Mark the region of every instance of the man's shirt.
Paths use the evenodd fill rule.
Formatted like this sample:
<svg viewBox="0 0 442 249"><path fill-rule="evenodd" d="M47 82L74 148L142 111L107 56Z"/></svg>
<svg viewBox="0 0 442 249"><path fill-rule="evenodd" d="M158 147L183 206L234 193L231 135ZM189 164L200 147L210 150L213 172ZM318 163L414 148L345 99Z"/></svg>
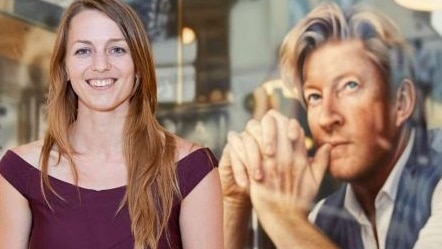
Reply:
<svg viewBox="0 0 442 249"><path fill-rule="evenodd" d="M376 222L377 236L379 240L379 248L377 246L376 239L372 225L359 204L350 185L347 185L344 203L345 208L354 218L360 225L362 241L365 249L388 249L385 247L386 239L398 191L399 182L406 163L410 155L415 137L413 132L404 151L395 165L383 186L375 198ZM429 219L420 232L419 237L413 249L440 249L442 245L442 181L439 181L435 189L433 194L431 207L432 213ZM325 200L321 200L312 211L309 216L309 220L314 223L318 213Z"/></svg>

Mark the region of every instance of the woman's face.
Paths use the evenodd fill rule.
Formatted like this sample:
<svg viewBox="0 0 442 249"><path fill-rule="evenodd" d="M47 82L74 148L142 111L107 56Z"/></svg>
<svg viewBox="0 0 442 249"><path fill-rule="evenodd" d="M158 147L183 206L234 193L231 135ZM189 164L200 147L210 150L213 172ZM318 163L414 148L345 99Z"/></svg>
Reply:
<svg viewBox="0 0 442 249"><path fill-rule="evenodd" d="M72 18L69 28L68 34L65 64L67 72L68 78L73 89L78 97L78 102L79 113L84 110L88 110L94 112L127 111L130 97L134 90L135 85L135 71L134 64L129 47L122 33L116 23L103 13L95 10L84 10Z"/></svg>

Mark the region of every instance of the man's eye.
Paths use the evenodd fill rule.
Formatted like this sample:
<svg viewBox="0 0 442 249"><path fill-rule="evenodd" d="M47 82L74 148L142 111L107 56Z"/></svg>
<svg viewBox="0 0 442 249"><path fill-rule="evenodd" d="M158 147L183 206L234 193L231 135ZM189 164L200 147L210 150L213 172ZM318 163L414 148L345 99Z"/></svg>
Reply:
<svg viewBox="0 0 442 249"><path fill-rule="evenodd" d="M311 93L313 94L308 94L306 97L306 99L307 103L312 104L313 104L320 100L321 98L321 96L320 95L316 93Z"/></svg>
<svg viewBox="0 0 442 249"><path fill-rule="evenodd" d="M354 89L358 87L359 85L357 82L353 81L348 81L345 85L344 87L350 89Z"/></svg>

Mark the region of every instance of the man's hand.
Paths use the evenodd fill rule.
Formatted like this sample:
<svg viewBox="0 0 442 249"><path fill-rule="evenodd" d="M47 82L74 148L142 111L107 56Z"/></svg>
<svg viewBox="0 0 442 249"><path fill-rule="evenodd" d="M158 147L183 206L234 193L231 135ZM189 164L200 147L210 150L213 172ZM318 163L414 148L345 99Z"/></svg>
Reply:
<svg viewBox="0 0 442 249"><path fill-rule="evenodd" d="M255 172L259 171L260 178L255 177L251 189L251 194L253 203L256 209L260 209L262 201L272 206L264 209L277 210L281 209L283 214L290 210L302 210L306 213L317 194L321 183L328 166L330 149L330 145L324 145L318 149L314 158L310 158L305 144L305 137L303 129L297 121L293 119L289 119L276 111L269 111L262 119L258 127L249 127L248 131L257 141L261 141L261 153L262 157L261 164L253 165L251 170ZM260 168L253 168L257 166Z"/></svg>
<svg viewBox="0 0 442 249"><path fill-rule="evenodd" d="M247 167L250 177L250 194L253 206L265 230L276 244L282 247L293 242L286 235L299 231L299 226L309 227L308 231L317 231L308 221L307 216L314 199L318 191L329 163L330 145L324 145L318 149L314 157L310 159L305 143L305 137L303 129L296 120L290 119L275 111L269 111L260 122L253 122L249 123L246 130L249 136L254 138L260 149L260 162ZM291 238L297 240L302 239L293 234Z"/></svg>
<svg viewBox="0 0 442 249"><path fill-rule="evenodd" d="M309 158L305 144L305 138L303 129L296 120L288 118L273 109L264 115L260 121L254 119L249 121L243 133L229 132L228 141L220 161L220 169L224 194L224 199L226 228L228 234L226 242L236 241L235 245L242 244L238 237L238 228L233 232L229 232L238 222L241 213L249 207L251 202L266 232L279 248L292 248L294 244L305 245L311 245L311 241L307 237L313 236L318 240L312 244L323 245L328 245L329 241L308 221L307 214L317 193L329 163L330 146L326 144L319 148L314 158ZM243 218L241 224L245 224ZM229 247L232 243L226 243Z"/></svg>
<svg viewBox="0 0 442 249"><path fill-rule="evenodd" d="M235 174L235 170L238 171L243 170L244 165L238 158L237 154L232 152L230 146L232 145L227 144L224 149L220 160L219 167L220 174L223 193L224 203L229 205L232 207L242 208L246 208L250 209L251 205L248 191L249 191L248 185L243 182L240 186L238 183L237 177L234 177L240 174L245 174L245 172Z"/></svg>
<svg viewBox="0 0 442 249"><path fill-rule="evenodd" d="M269 197L276 198L275 202L280 203L276 200L283 200L286 195L292 202L296 201L297 207L303 206L304 211L309 208L316 195L328 165L330 145L325 145L319 148L314 158L309 158L305 144L304 130L296 120L288 118L276 111L272 110L265 114L260 121L253 119L247 123L245 131L241 133L229 132L227 145L224 149L220 162L220 169L225 199L231 203L246 204L249 200L250 181L255 182L254 186L261 190L256 192L256 203ZM269 191L266 195L260 194Z"/></svg>
<svg viewBox="0 0 442 249"><path fill-rule="evenodd" d="M243 182L241 186L237 184L238 181L235 172L242 171L243 176L247 177L243 162L239 159L240 155L231 149L231 145L230 143L225 146L220 160L219 167L223 192L224 214L224 248L235 249L240 249L244 248L248 232L248 223L250 218L251 208L251 203L249 195L249 190L248 183ZM240 144L235 144L235 146L242 146L242 140L233 140ZM231 136L237 136L233 132Z"/></svg>

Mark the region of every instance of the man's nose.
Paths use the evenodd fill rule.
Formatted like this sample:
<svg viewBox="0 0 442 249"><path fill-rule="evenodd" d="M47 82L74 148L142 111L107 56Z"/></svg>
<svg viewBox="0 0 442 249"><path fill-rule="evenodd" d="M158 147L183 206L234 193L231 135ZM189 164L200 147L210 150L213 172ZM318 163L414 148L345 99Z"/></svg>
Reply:
<svg viewBox="0 0 442 249"><path fill-rule="evenodd" d="M341 114L341 107L337 101L336 99L329 97L327 98L323 98L321 109L318 119L318 124L325 130L330 131L334 129L336 127L342 125L343 121L343 118ZM350 108L352 107L348 107L346 108Z"/></svg>

